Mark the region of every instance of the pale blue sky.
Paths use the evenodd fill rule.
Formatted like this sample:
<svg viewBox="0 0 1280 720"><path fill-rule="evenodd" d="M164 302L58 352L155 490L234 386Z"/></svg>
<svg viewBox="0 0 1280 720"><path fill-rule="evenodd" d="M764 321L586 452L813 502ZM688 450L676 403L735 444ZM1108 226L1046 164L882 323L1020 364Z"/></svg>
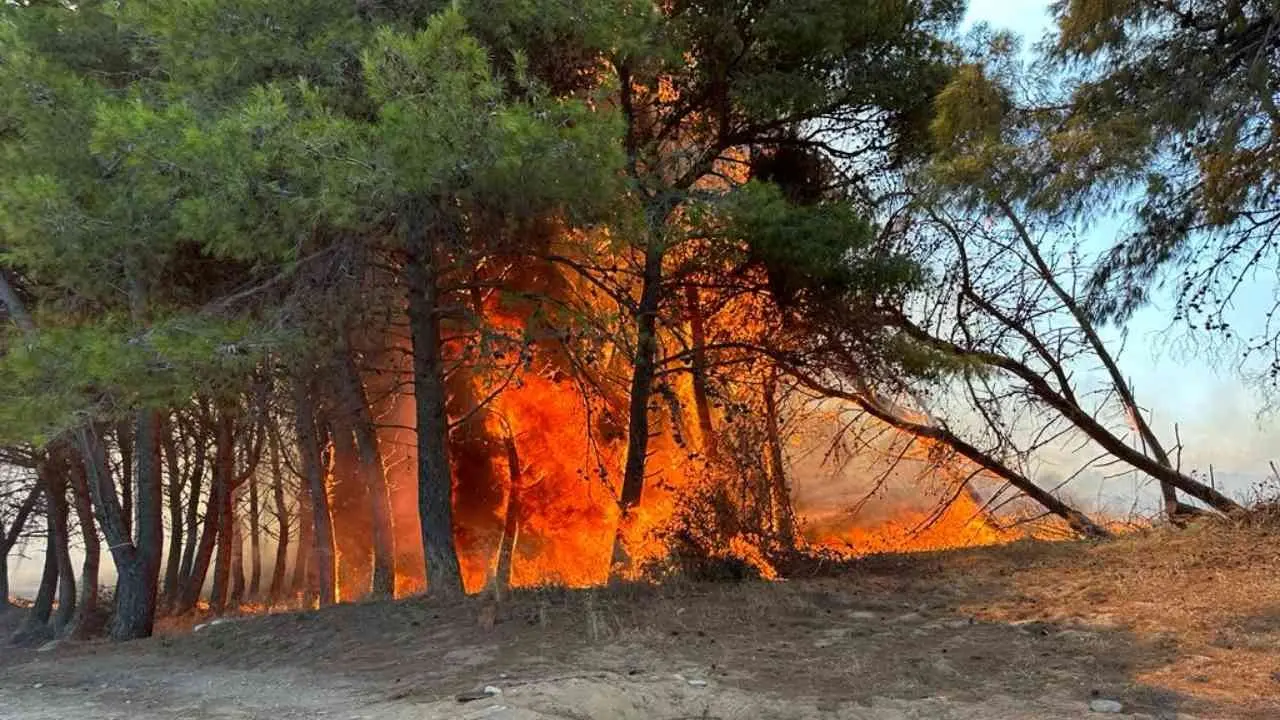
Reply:
<svg viewBox="0 0 1280 720"><path fill-rule="evenodd" d="M1151 410L1156 429L1172 443L1173 425L1178 424L1185 447L1185 465L1204 471L1211 462L1220 479L1226 478L1237 492L1246 492L1252 483L1267 474L1267 461L1278 456L1280 437L1272 418L1259 416L1264 404L1260 391L1247 385L1232 368L1218 366L1204 349L1214 349L1220 341L1202 338L1197 346L1182 327L1171 327L1171 299L1168 292L1157 295L1157 303L1137 315L1127 328L1128 339L1120 362L1133 381L1140 403ZM1027 48L1050 30L1049 0L970 0L968 23L984 22L996 29L1010 30L1025 38ZM1256 281L1243 288L1230 319L1243 332L1258 328L1263 313L1276 296L1277 288L1273 281ZM1123 228L1124 218L1108 218L1088 230L1088 245L1105 248Z"/></svg>

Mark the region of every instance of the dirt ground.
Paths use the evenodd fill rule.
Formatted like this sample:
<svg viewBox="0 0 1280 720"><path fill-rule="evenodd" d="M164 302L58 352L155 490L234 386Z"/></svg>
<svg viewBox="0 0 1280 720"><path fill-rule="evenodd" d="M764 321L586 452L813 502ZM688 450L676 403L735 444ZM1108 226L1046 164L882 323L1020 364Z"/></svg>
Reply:
<svg viewBox="0 0 1280 720"><path fill-rule="evenodd" d="M1024 543L998 548L869 560L824 570L822 576L771 583L687 584L578 591L524 591L499 603L493 627L484 622L491 600L441 604L415 599L244 619L122 646L96 643L38 651L0 648L0 720L128 720L253 718L366 720L470 718L513 720L615 718L641 720L721 719L1004 720L1107 717L1090 711L1091 700L1116 700L1125 718L1280 718L1280 530L1275 526L1211 524L1180 531L1158 530L1099 545ZM456 696L488 686L501 694L463 704Z"/></svg>

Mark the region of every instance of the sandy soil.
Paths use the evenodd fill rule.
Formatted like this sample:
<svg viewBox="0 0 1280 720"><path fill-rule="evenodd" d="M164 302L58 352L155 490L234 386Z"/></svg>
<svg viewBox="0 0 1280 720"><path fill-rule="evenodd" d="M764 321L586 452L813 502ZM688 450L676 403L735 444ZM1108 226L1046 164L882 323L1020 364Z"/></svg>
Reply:
<svg viewBox="0 0 1280 720"><path fill-rule="evenodd" d="M250 618L128 645L61 645L45 652L0 648L0 720L279 718L365 720L469 718L508 720L616 718L641 720L787 718L1010 720L1090 717L1089 702L1107 698L1123 704L1122 718L1280 718L1280 531L1273 527L1212 525L1181 531L1158 531L1101 545L1024 543L1003 548L874 560L824 570L824 576L775 583L670 585L571 592L551 589L521 593L498 603L496 625L479 621L493 609L491 599L440 605L416 599ZM489 685L502 694L462 704L455 697Z"/></svg>

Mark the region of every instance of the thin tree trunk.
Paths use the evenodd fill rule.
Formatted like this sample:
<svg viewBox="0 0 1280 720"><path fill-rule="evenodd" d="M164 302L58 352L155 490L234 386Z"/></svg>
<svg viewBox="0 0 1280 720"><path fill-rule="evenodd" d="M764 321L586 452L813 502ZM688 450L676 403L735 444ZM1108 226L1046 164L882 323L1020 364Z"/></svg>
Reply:
<svg viewBox="0 0 1280 720"><path fill-rule="evenodd" d="M10 588L8 570L8 557L20 539L27 524L35 509L36 503L43 490L38 482L33 484L30 490L19 507L11 524L5 531L4 535L0 537L0 613L11 607L10 598Z"/></svg>
<svg viewBox="0 0 1280 720"><path fill-rule="evenodd" d="M170 538L166 560L162 598L162 606L166 609L172 607L177 591L180 567L184 552L184 540L182 492L186 476L181 472L175 436L177 426L171 422L167 422L163 430L163 447L167 471L168 507L169 516Z"/></svg>
<svg viewBox="0 0 1280 720"><path fill-rule="evenodd" d="M705 319L701 308L698 288L689 284L685 289L692 345L690 366L695 408L698 422L703 454L710 459L715 459L717 453L716 440L708 392Z"/></svg>
<svg viewBox="0 0 1280 720"><path fill-rule="evenodd" d="M628 441L620 503L619 525L613 547L611 575L617 576L630 566L630 555L625 545L624 530L632 512L642 501L650 436L649 405L656 368L657 334L657 317L661 299L663 248L654 232L646 248L640 300L635 315L637 336L629 403Z"/></svg>
<svg viewBox="0 0 1280 720"><path fill-rule="evenodd" d="M34 602L12 640L16 644L31 644L51 638L52 634L49 624L53 609L53 604L59 577L56 543L52 523L48 523L46 530L46 538L45 555L40 585Z"/></svg>
<svg viewBox="0 0 1280 720"><path fill-rule="evenodd" d="M61 453L57 453L43 464L41 470L48 500L48 519L53 531L59 577L57 610L53 617L53 629L55 634L60 636L70 627L76 612L77 599L75 571L70 553L69 509L66 497L66 480Z"/></svg>
<svg viewBox="0 0 1280 720"><path fill-rule="evenodd" d="M465 593L453 532L452 509L452 475L448 451L448 427L445 409L446 403L436 247L429 239L420 208L412 220L408 235L409 260L406 265L408 292L408 310L413 352L417 439L418 501L428 594L437 597L458 597Z"/></svg>
<svg viewBox="0 0 1280 720"><path fill-rule="evenodd" d="M120 494L122 506L122 517L125 533L128 537L133 537L133 511L134 453L133 430L128 422L120 422L117 427L117 442L121 459L121 473Z"/></svg>
<svg viewBox="0 0 1280 720"><path fill-rule="evenodd" d="M299 382L295 390L295 409L299 454L310 502L314 535L312 553L321 607L336 603L335 542L331 511L321 463L321 450L315 408L310 389Z"/></svg>
<svg viewBox="0 0 1280 720"><path fill-rule="evenodd" d="M250 574L247 591L250 599L255 601L259 598L261 590L262 562L260 504L258 481L255 473L248 480L250 543Z"/></svg>
<svg viewBox="0 0 1280 720"><path fill-rule="evenodd" d="M310 502L310 492L304 479L299 485L297 493L299 528L299 534L292 582L293 594L301 599L303 606L309 608L315 604L318 593L315 582L315 571L313 558L314 542L314 515Z"/></svg>
<svg viewBox="0 0 1280 720"><path fill-rule="evenodd" d="M509 482L508 499L505 514L503 533L499 548L495 580L495 592L499 594L506 592L511 586L511 579L515 547L518 541L519 523L521 508L520 500L521 496L522 472L517 447L514 439L509 433L504 440L509 471Z"/></svg>
<svg viewBox="0 0 1280 720"><path fill-rule="evenodd" d="M283 475L280 458L279 438L277 433L272 431L269 438L269 447L273 496L277 526L277 538L275 558L268 595L268 605L274 605L281 600L285 591L285 578L287 567L290 538L290 519L286 500Z"/></svg>
<svg viewBox="0 0 1280 720"><path fill-rule="evenodd" d="M1006 201L1000 200L998 204L1013 225L1024 247L1028 252L1041 277L1072 315L1108 374L1123 406L1131 418L1136 431L1156 462L1171 470L1176 470L1168 454L1138 406L1131 387L1105 343L1097 332L1092 320L1075 298L1058 281L1020 217ZM1172 520L1185 510L1195 512L1178 501L1176 486L1167 478L1157 478L1160 485L1165 515Z"/></svg>
<svg viewBox="0 0 1280 720"><path fill-rule="evenodd" d="M233 513L231 528L231 584L228 607L232 610L238 610L244 603L247 584L244 569L244 542L243 523L236 513ZM233 507L240 508L240 502L233 502ZM243 494L242 488L237 494Z"/></svg>
<svg viewBox="0 0 1280 720"><path fill-rule="evenodd" d="M191 570L185 584L177 612L184 615L194 609L200 597L214 552L221 523L221 515L234 471L234 437L232 419L229 414L219 412L216 424L213 475L202 530L191 565ZM193 493L198 493L199 479L193 480Z"/></svg>
<svg viewBox="0 0 1280 720"><path fill-rule="evenodd" d="M350 414L358 453L361 476L369 497L372 526L373 564L370 593L373 598L393 597L396 573L393 516L390 499L377 432L361 382L360 376L349 351L344 356L342 387Z"/></svg>
<svg viewBox="0 0 1280 720"><path fill-rule="evenodd" d="M71 635L74 639L85 640L98 636L104 628L106 619L99 602L100 545L96 523L93 514L89 490L83 465L72 468L70 473L75 510L80 527L84 549L84 559L81 576L81 593Z"/></svg>
<svg viewBox="0 0 1280 720"><path fill-rule="evenodd" d="M795 546L795 532L789 487L787 479L780 431L776 392L778 371L775 365L767 371L763 392L765 407L766 431L766 442L769 464L770 501L773 528L783 546L789 548Z"/></svg>
<svg viewBox="0 0 1280 720"><path fill-rule="evenodd" d="M187 484L190 489L187 502L185 522L186 541L179 570L179 586L175 592L173 603L178 603L183 593L183 588L190 583L194 568L200 525L200 516L199 511L201 500L207 452L207 446L203 438L195 435L194 460L187 476ZM206 508L211 507L214 498L210 497L206 504Z"/></svg>

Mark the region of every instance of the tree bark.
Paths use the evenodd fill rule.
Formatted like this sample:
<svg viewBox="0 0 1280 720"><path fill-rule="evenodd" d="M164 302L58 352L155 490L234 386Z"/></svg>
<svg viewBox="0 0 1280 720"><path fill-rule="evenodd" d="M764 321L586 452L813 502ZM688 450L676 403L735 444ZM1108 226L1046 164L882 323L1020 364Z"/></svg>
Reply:
<svg viewBox="0 0 1280 720"><path fill-rule="evenodd" d="M372 526L373 564L370 593L375 598L393 597L396 574L393 515L380 446L377 433L357 368L351 355L348 351L344 356L342 388L352 421L362 479L368 493Z"/></svg>
<svg viewBox="0 0 1280 720"><path fill-rule="evenodd" d="M175 435L177 426L171 422L166 422L163 431L163 448L167 471L168 506L170 533L170 540L167 553L162 596L162 606L166 609L171 608L176 595L182 558L184 553L184 539L182 493L186 478L181 471Z"/></svg>
<svg viewBox="0 0 1280 720"><path fill-rule="evenodd" d="M685 289L692 345L690 369L692 377L693 395L703 453L709 459L715 459L717 453L716 440L708 390L706 349L707 341L704 315L701 307L698 288L689 284Z"/></svg>
<svg viewBox="0 0 1280 720"><path fill-rule="evenodd" d="M311 507L309 490L304 478L297 489L299 532L292 582L293 594L300 598L304 607L312 607L315 603L318 594L315 581L315 564L312 556L314 548L314 514Z"/></svg>
<svg viewBox="0 0 1280 720"><path fill-rule="evenodd" d="M784 455L782 445L776 394L778 370L776 366L771 366L767 372L763 392L765 407L766 433L766 444L768 453L771 511L774 532L784 547L790 548L795 546L795 532L789 485L787 480Z"/></svg>
<svg viewBox="0 0 1280 720"><path fill-rule="evenodd" d="M248 479L250 546L250 573L247 590L249 599L256 601L260 597L261 589L262 563L260 503L259 492L259 485L255 474Z"/></svg>
<svg viewBox="0 0 1280 720"><path fill-rule="evenodd" d="M66 480L64 459L59 451L43 462L39 471L46 489L48 522L53 529L57 566L59 575L57 608L53 618L53 628L55 635L63 635L71 626L77 607L77 597L75 571L70 553L69 509L66 497Z"/></svg>
<svg viewBox="0 0 1280 720"><path fill-rule="evenodd" d="M243 522L233 511L230 531L231 537L231 550L230 563L231 585L229 595L228 609L238 610L244 603L247 584L244 569L244 545ZM239 501L233 501L233 507L238 509L241 505ZM243 488L239 488L237 494L243 495Z"/></svg>
<svg viewBox="0 0 1280 720"><path fill-rule="evenodd" d="M177 610L178 614L185 614L195 608L203 589L215 548L221 524L221 514L225 505L231 479L234 472L234 435L233 421L229 413L219 412L216 422L213 475L202 528L191 566ZM198 497L199 477L193 480L193 505ZM189 510L188 521L196 513L192 506Z"/></svg>
<svg viewBox="0 0 1280 720"><path fill-rule="evenodd" d="M505 515L503 533L499 547L497 565L495 573L495 593L500 594L506 592L511 586L511 579L515 547L518 540L519 524L521 509L520 501L521 497L522 471L515 439L509 434L504 440L509 471L509 485L507 505Z"/></svg>
<svg viewBox="0 0 1280 720"><path fill-rule="evenodd" d="M52 637L52 632L49 627L59 576L56 543L52 523L48 523L46 530L46 538L45 555L40 585L34 602L12 640L16 644L29 644Z"/></svg>
<svg viewBox="0 0 1280 720"><path fill-rule="evenodd" d="M642 501L650 436L649 405L656 368L657 334L657 316L660 307L662 279L663 249L655 229L651 229L651 236L646 247L640 299L635 316L637 336L629 401L628 441L621 494L619 502L620 514L613 550L611 576L617 576L630 566L630 556L625 544L624 530L632 512Z"/></svg>
<svg viewBox="0 0 1280 720"><path fill-rule="evenodd" d="M197 542L200 529L200 508L207 455L207 445L204 438L197 433L194 437L194 459L187 475L187 484L190 488L185 513L186 541L179 570L180 585L176 588L172 604L180 604L186 586L190 583L193 574L197 549L201 543ZM206 502L205 508L213 507L214 499L210 497Z"/></svg>
<svg viewBox="0 0 1280 720"><path fill-rule="evenodd" d="M285 495L284 480L281 464L278 433L272 431L269 437L269 447L272 483L272 489L277 527L277 538L275 558L268 595L268 605L274 605L282 600L285 590L285 579L287 568L290 539L290 519Z"/></svg>
<svg viewBox="0 0 1280 720"><path fill-rule="evenodd" d="M133 639L152 635L158 603L159 578L163 554L163 497L160 440L160 419L158 413L150 410L142 410L137 413L135 442L136 490L133 527L136 533L135 553L123 569L117 561L117 569L122 579L119 583L113 635L116 639Z"/></svg>
<svg viewBox="0 0 1280 720"><path fill-rule="evenodd" d="M89 490L83 466L72 467L70 474L75 510L81 530L84 554L81 576L81 593L76 615L70 635L76 640L85 640L98 636L105 627L106 618L100 606L99 595L100 555L101 551L97 528L93 513Z"/></svg>
<svg viewBox="0 0 1280 720"><path fill-rule="evenodd" d="M320 604L324 607L336 603L335 550L335 540L327 490L321 464L321 449L318 434L316 412L310 388L299 381L295 389L295 418L300 459L310 503L314 533L312 553Z"/></svg>
<svg viewBox="0 0 1280 720"><path fill-rule="evenodd" d="M215 481L220 487L218 494L218 506L212 517L216 528L215 558L213 564L213 575L209 601L211 611L215 614L221 614L226 610L231 576L231 564L233 540L233 526L236 521L234 497L234 432L227 431L229 448L224 456L219 458L220 466L215 467Z"/></svg>
<svg viewBox="0 0 1280 720"><path fill-rule="evenodd" d="M408 232L408 261L405 269L408 288L408 313L412 340L416 413L418 501L428 594L437 597L458 597L465 593L453 533L452 508L453 481L448 452L448 426L445 410L446 400L439 300L437 248L428 235L421 208L413 215Z"/></svg>

